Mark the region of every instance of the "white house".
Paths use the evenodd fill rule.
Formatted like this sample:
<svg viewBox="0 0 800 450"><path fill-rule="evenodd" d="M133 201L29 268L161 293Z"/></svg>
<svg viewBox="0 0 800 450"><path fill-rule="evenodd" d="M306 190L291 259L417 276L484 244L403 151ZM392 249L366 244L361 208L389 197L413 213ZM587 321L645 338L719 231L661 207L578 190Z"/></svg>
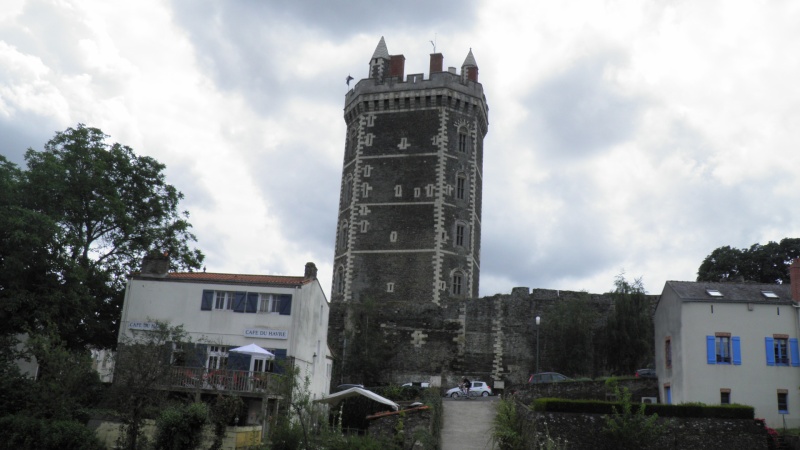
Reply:
<svg viewBox="0 0 800 450"><path fill-rule="evenodd" d="M655 344L656 368L662 402L669 403L701 402L707 404L742 404L754 406L756 417L765 419L770 427L800 427L800 353L797 340L800 334L799 298L791 293L800 287L800 263L792 264L792 285L667 281L655 312Z"/></svg>
<svg viewBox="0 0 800 450"><path fill-rule="evenodd" d="M188 347L174 353L173 361L178 379L170 388L200 389L205 393L222 390L241 395L248 405L247 417L240 420L241 425L262 423L274 406L266 385L280 368L276 361L285 360L294 364L302 377L309 376L309 389L314 399L329 393L332 361L327 342L329 306L316 275L317 269L313 263L306 264L304 276L251 275L197 272L167 272L168 260L145 258L141 273L130 276L126 290L120 326L119 341L138 332L144 332L155 325L156 321L183 326L191 342ZM228 350L254 344L272 353L275 357L232 352Z"/></svg>

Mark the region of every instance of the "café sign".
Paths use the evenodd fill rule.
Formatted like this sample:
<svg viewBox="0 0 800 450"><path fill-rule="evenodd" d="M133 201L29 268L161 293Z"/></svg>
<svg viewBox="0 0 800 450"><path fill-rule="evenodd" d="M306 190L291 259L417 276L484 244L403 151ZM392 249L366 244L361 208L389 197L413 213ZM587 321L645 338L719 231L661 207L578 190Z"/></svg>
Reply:
<svg viewBox="0 0 800 450"><path fill-rule="evenodd" d="M158 329L158 325L153 322L129 322L128 328L134 330L138 330L153 331Z"/></svg>
<svg viewBox="0 0 800 450"><path fill-rule="evenodd" d="M286 330L255 329L244 329L244 336L250 338L275 339L282 339L284 340L288 339L288 331Z"/></svg>

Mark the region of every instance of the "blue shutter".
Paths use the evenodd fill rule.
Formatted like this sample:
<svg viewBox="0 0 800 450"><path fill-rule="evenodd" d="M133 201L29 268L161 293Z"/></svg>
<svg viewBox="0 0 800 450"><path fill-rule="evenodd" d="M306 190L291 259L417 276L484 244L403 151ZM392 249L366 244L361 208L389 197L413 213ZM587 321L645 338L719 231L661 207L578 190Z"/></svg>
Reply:
<svg viewBox="0 0 800 450"><path fill-rule="evenodd" d="M250 370L251 356L249 355L236 352L229 352L228 357L227 368L230 370L237 370L248 371Z"/></svg>
<svg viewBox="0 0 800 450"><path fill-rule="evenodd" d="M280 295L279 298L280 299L279 312L280 315L290 315L291 313L292 299L292 295Z"/></svg>
<svg viewBox="0 0 800 450"><path fill-rule="evenodd" d="M246 294L245 292L235 292L234 294L233 311L241 313L245 312Z"/></svg>
<svg viewBox="0 0 800 450"><path fill-rule="evenodd" d="M213 301L214 291L212 290L203 290L201 304L201 310L211 310Z"/></svg>
<svg viewBox="0 0 800 450"><path fill-rule="evenodd" d="M732 341L733 365L741 365L741 358L740 337L738 336L733 336L731 340Z"/></svg>
<svg viewBox="0 0 800 450"><path fill-rule="evenodd" d="M274 373L282 374L285 373L286 364L288 364L287 353L287 349L272 349L271 352L275 355L274 368Z"/></svg>
<svg viewBox="0 0 800 450"><path fill-rule="evenodd" d="M707 336L707 360L708 364L716 364L715 336Z"/></svg>
<svg viewBox="0 0 800 450"><path fill-rule="evenodd" d="M765 345L767 365L770 366L775 366L774 343L774 339L771 337L765 337Z"/></svg>
<svg viewBox="0 0 800 450"><path fill-rule="evenodd" d="M789 339L791 360L791 365L795 367L800 366L800 352L798 348L798 339L796 338Z"/></svg>
<svg viewBox="0 0 800 450"><path fill-rule="evenodd" d="M258 309L258 293L247 293L246 306L245 312L250 313L256 313Z"/></svg>

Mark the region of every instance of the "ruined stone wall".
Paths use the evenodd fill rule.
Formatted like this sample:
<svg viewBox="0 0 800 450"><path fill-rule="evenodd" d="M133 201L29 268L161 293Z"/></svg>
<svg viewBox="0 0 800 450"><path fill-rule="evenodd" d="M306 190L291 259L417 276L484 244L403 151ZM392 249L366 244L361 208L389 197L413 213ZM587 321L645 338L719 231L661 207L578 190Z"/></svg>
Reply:
<svg viewBox="0 0 800 450"><path fill-rule="evenodd" d="M539 315L547 321L550 309L560 301L571 298L587 298L586 305L598 313L598 322L602 322L613 310L612 297L607 294L588 294L581 292L539 289L515 288L511 294L471 299L445 299L440 306L430 303L385 302L376 311L376 319L393 351L390 360L386 363L385 383L402 383L412 381L429 381L448 387L454 387L463 376L485 381L494 386L499 380L506 387L525 383L535 369L536 335L535 317ZM548 355L561 351L558 343L541 339L540 344L540 367L543 372L549 368ZM343 326L345 304L331 304L331 326ZM649 300L655 306L658 296L650 296ZM329 342L332 348L342 343Z"/></svg>

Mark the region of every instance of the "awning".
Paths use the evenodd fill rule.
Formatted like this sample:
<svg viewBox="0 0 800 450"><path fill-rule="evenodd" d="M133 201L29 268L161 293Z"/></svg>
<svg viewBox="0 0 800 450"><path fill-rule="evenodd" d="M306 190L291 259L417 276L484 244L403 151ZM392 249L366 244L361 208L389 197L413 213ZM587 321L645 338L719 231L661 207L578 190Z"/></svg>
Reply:
<svg viewBox="0 0 800 450"><path fill-rule="evenodd" d="M267 350L253 343L248 345L231 349L230 348L229 352L233 352L240 353L263 358L271 360L275 358L275 355Z"/></svg>
<svg viewBox="0 0 800 450"><path fill-rule="evenodd" d="M399 405L394 402L371 391L362 388L354 387L343 391L332 394L330 396L320 399L314 400L315 403L325 403L335 405L345 398L354 397L360 395L364 396L374 401L382 403L391 406L395 411L399 410Z"/></svg>

